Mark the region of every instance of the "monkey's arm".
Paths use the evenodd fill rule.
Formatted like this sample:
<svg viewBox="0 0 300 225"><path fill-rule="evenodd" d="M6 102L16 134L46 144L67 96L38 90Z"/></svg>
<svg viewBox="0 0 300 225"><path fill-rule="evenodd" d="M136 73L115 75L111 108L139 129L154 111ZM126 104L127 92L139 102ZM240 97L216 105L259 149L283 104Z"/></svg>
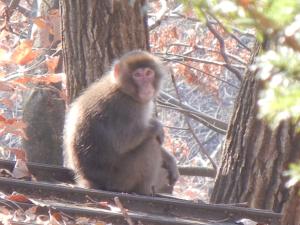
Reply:
<svg viewBox="0 0 300 225"><path fill-rule="evenodd" d="M163 163L162 167L166 169L168 172L169 183L170 185L174 185L178 179L180 174L176 164L176 160L174 156L173 156L162 147L161 149L162 153Z"/></svg>
<svg viewBox="0 0 300 225"><path fill-rule="evenodd" d="M154 138L158 139L158 142L162 144L164 136L164 132L162 126L162 125L158 120L152 119L149 124L148 127L141 126L137 126L136 127L134 123L126 125L123 126L128 128L124 130L118 130L117 136L115 133L112 133L113 138L111 138L111 144L113 148L114 149L119 153L124 153L132 151L143 144L150 139Z"/></svg>

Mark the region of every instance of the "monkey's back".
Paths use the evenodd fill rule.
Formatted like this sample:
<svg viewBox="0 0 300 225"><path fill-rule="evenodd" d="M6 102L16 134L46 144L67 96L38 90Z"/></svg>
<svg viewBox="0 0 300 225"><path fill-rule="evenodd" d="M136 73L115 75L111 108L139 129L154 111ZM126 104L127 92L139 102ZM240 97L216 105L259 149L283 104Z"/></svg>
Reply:
<svg viewBox="0 0 300 225"><path fill-rule="evenodd" d="M106 183L110 178L111 171L114 165L118 163L120 153L116 150L122 147L122 142L118 139L124 139L136 129L144 129L143 127L149 125L145 123L151 115L148 115L144 112L150 112L149 107L153 107L151 103L146 108L137 103L130 97L120 91L118 86L112 81L111 77L105 75L101 80L97 81L84 91L72 104L66 118L64 130L64 162L65 166L72 168L80 179L97 180L97 187L101 188L105 188ZM86 186L96 186L92 184Z"/></svg>

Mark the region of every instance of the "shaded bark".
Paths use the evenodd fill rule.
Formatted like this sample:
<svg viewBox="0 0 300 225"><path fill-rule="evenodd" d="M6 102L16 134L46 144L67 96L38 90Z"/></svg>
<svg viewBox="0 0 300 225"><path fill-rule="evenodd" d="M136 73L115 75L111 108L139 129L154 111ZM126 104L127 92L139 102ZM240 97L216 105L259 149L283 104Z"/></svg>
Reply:
<svg viewBox="0 0 300 225"><path fill-rule="evenodd" d="M300 184L299 184L297 185L296 185L290 189L289 196L287 203L284 205L283 212L282 225L299 225L300 223Z"/></svg>
<svg viewBox="0 0 300 225"><path fill-rule="evenodd" d="M67 75L67 87L69 102L78 96L81 90L100 77L103 73L109 69L108 67L116 57L118 57L128 50L137 49L148 49L148 36L147 27L145 22L146 17L145 0L130 1L92 0L66 0L61 1L62 27L65 71Z"/></svg>
<svg viewBox="0 0 300 225"><path fill-rule="evenodd" d="M256 79L256 74L248 70L245 76L239 95L237 99L234 112L228 130L222 156L221 166L218 172L214 189L211 198L211 202L216 203L232 203L247 202L250 207L265 209L270 209L276 212L281 212L284 207L289 204L289 191L285 186L286 178L282 177L282 172L288 168L289 163L294 162L300 159L300 138L296 133L294 125L288 121L282 121L275 130L271 130L264 121L257 119L257 113L258 109L257 104L259 93L262 87L262 83ZM299 223L290 223L295 225Z"/></svg>
<svg viewBox="0 0 300 225"><path fill-rule="evenodd" d="M60 96L60 91L54 87L41 85L39 86L32 87L26 98L24 99L23 116L23 120L27 123L26 132L28 139L23 139L22 144L27 154L28 160L31 162L35 162L62 165L62 132L64 120L65 104L64 100Z"/></svg>

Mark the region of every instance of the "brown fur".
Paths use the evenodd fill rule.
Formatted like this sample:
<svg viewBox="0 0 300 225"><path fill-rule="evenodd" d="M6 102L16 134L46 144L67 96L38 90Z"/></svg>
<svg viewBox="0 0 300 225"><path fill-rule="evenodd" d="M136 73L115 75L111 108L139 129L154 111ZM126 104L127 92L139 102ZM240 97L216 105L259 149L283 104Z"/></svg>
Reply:
<svg viewBox="0 0 300 225"><path fill-rule="evenodd" d="M131 192L148 195L152 193L152 188L156 185L160 171L164 162L163 156L160 143L157 141L157 137L163 134L162 126L158 121L152 118L153 110L153 99L159 90L162 77L165 72L159 61L153 56L146 52L137 50L124 55L114 66L114 72L111 72L98 81L91 85L82 95L77 98L71 106L66 118L64 133L64 157L65 165L71 168L75 171L77 177L77 181L81 186L85 187L116 191ZM154 87L155 91L154 95L150 101L146 102L142 101L137 97L140 91L140 87L135 82L132 77L132 73L138 68L143 68L145 67L149 68L155 72L155 78L144 85Z"/></svg>

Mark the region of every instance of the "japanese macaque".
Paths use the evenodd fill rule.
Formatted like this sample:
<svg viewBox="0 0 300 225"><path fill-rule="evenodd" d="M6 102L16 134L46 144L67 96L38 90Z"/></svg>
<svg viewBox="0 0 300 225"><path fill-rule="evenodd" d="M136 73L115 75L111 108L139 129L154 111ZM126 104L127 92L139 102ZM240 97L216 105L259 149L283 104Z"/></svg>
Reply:
<svg viewBox="0 0 300 225"><path fill-rule="evenodd" d="M64 130L64 164L75 171L77 183L81 186L89 188L143 194L147 195L162 191L168 186L172 188L179 175L174 157L165 151L161 145L163 141L163 131L162 126L153 116L153 101L158 93L160 88L162 77L166 72L159 60L149 53L139 50L135 50L124 55L114 64L112 70L85 90L72 104L66 118Z"/></svg>

